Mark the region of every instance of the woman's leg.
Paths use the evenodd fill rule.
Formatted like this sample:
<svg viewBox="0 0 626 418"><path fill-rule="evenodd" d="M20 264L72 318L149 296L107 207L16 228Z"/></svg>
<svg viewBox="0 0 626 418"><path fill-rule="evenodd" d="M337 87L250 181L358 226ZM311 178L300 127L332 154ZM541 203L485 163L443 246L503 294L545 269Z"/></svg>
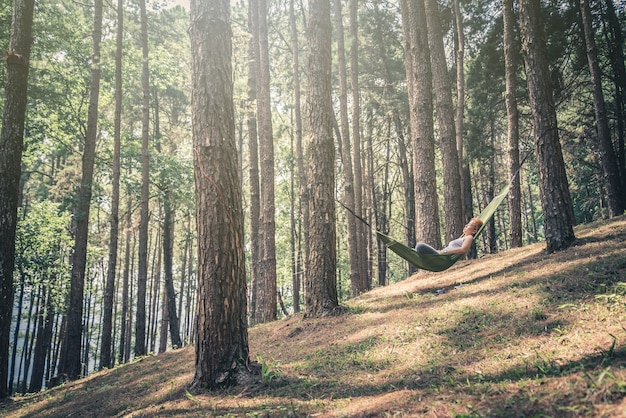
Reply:
<svg viewBox="0 0 626 418"><path fill-rule="evenodd" d="M427 254L438 254L438 251L434 248L428 245L429 244L421 243L421 242L416 245L415 249L418 253Z"/></svg>

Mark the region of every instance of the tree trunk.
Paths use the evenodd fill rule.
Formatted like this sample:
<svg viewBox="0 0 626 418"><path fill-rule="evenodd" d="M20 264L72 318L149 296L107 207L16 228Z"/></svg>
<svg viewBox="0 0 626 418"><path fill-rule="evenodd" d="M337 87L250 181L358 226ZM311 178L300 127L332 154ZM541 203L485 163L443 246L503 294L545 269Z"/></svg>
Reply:
<svg viewBox="0 0 626 418"><path fill-rule="evenodd" d="M307 183L303 160L302 130L300 72L299 57L299 46L294 4L294 0L290 0L289 12L290 14L291 43L292 47L293 63L294 114L295 124L296 151L296 163L298 176L299 192L299 208L298 215L301 222L298 222L299 228L296 262L297 280L298 284L294 284L293 297L294 312L300 312L300 285L304 278L302 266L302 245L308 245L306 235L309 227L302 224L308 221L308 203L306 203L306 187Z"/></svg>
<svg viewBox="0 0 626 418"><path fill-rule="evenodd" d="M585 39L587 58L591 79L597 128L598 146L607 195L609 217L621 216L626 208L622 195L618 165L611 138L605 101L602 88L601 71L599 66L597 49L594 37L594 32L589 0L580 0L584 39Z"/></svg>
<svg viewBox="0 0 626 418"><path fill-rule="evenodd" d="M121 324L120 328L119 363L124 363L129 359L126 355L126 347L127 343L130 339L130 334L126 331L130 329L129 296L129 278L130 272L131 248L131 221L132 199L130 193L127 200L126 219L125 251L123 275L122 294Z"/></svg>
<svg viewBox="0 0 626 418"><path fill-rule="evenodd" d="M160 307L161 285L162 248L161 239L161 234L157 234L156 241L153 252L150 278L149 297L150 302L148 305L147 325L146 352L155 352L156 348L157 324L159 316ZM159 207L159 213L162 211Z"/></svg>
<svg viewBox="0 0 626 418"><path fill-rule="evenodd" d="M454 108L452 101L452 93L446 60L439 10L436 0L424 0L428 30L428 44L430 48L431 63L436 111L438 122L443 167L445 234L445 241L449 242L458 237L463 229L464 222L463 218L462 193L457 146L456 129L453 118Z"/></svg>
<svg viewBox="0 0 626 418"><path fill-rule="evenodd" d="M353 149L354 187L355 204L354 209L358 216L364 217L362 159L361 134L360 119L361 115L360 98L359 69L359 46L358 23L358 0L349 0L349 9L350 37L351 41L349 54L350 66L350 77L352 105L352 128L351 132ZM368 250L367 229L365 223L359 222L356 224L357 238L357 251L360 255L358 259L359 263L359 274L361 282L360 286L364 291L371 289L371 280L368 270L367 258Z"/></svg>
<svg viewBox="0 0 626 418"><path fill-rule="evenodd" d="M15 0L13 10L9 51L5 57L7 66L2 131L0 137L0 205L0 275L0 399L8 398L9 394L7 385L9 374L9 341L13 304L13 282L15 246L15 236L17 221L17 210L21 169L25 115L26 111L29 63L32 35L34 0Z"/></svg>
<svg viewBox="0 0 626 418"><path fill-rule="evenodd" d="M309 246L306 256L306 316L310 317L321 316L337 312L338 305L336 273L336 242L334 194L335 182L334 164L335 160L335 151L332 132L333 126L331 87L331 39L330 0L310 0L308 6L308 19L307 36L309 48L307 101L306 108L308 116L306 120L308 143L307 147L308 169L308 220Z"/></svg>
<svg viewBox="0 0 626 418"><path fill-rule="evenodd" d="M184 337L186 331L184 327L183 318L183 297L188 288L191 284L186 283L188 280L190 283L190 278L187 274L188 263L191 263L191 258L190 254L191 250L191 228L190 211L187 211L186 215L187 219L187 223L185 229L185 242L180 270L181 274L180 283L180 287L178 305L177 311L179 320L182 343L185 344ZM185 308L189 310L189 307Z"/></svg>
<svg viewBox="0 0 626 418"><path fill-rule="evenodd" d="M406 55L407 83L412 86L408 88L411 126L411 134L413 139L415 196L416 202L416 242L424 242L437 247L441 245L440 225L435 172L434 137L432 93L432 77L430 65L430 57L426 32L426 18L423 0L402 0L401 5L406 43Z"/></svg>
<svg viewBox="0 0 626 418"><path fill-rule="evenodd" d="M409 159L409 154L407 150L406 141L399 113L395 108L393 112L394 123L398 140L398 152L399 164L402 174L405 193L405 208L407 245L412 248L416 246L415 227L415 199L413 174L411 170L411 162ZM408 262L408 276L414 274L418 269Z"/></svg>
<svg viewBox="0 0 626 418"><path fill-rule="evenodd" d="M259 286L257 290L259 294L257 310L257 322L263 323L275 320L277 316L276 261L275 226L275 187L274 152L270 89L270 69L268 39L267 10L267 0L257 0L258 14L258 31L259 51L257 95L257 109L259 144L261 200L261 228L260 241Z"/></svg>
<svg viewBox="0 0 626 418"><path fill-rule="evenodd" d="M238 176L232 84L230 2L226 0L192 0L190 34L192 55L192 113L195 183L197 206L198 258L198 299L196 326L196 350L195 373L191 388L207 387L211 389L237 383L245 370L249 355L246 310L246 281L241 186Z"/></svg>
<svg viewBox="0 0 626 418"><path fill-rule="evenodd" d="M299 289L300 285L298 265L299 243L298 239L299 233L297 230L297 225L299 224L296 220L296 191L295 182L296 172L294 159L292 158L289 163L289 169L290 173L289 178L290 182L289 186L290 200L289 204L290 238L290 261L292 285L292 290L294 313L296 312L296 303L295 295L299 293ZM293 132L290 136L290 152L293 157L295 154L294 137Z"/></svg>
<svg viewBox="0 0 626 418"><path fill-rule="evenodd" d="M84 146L82 165L82 177L77 199L78 203L74 213L75 231L75 245L72 263L70 298L67 316L67 326L65 338L62 344L61 357L59 367L59 375L72 379L78 378L81 373L81 340L83 329L83 300L89 227L89 218L97 134L98 110L98 104L101 72L100 63L100 46L102 31L102 20L103 4L102 0L96 0L94 12L93 51L91 69L91 75L87 129Z"/></svg>
<svg viewBox="0 0 626 418"><path fill-rule="evenodd" d="M482 204L481 211L492 201L495 195L495 172L493 159L491 158L484 161L480 161L478 170L480 178L479 180L481 188ZM486 252L490 254L494 254L498 252L497 237L495 226L495 214L486 222L482 236L486 244ZM493 121L490 121L491 129L489 129L491 138L489 145L493 150L495 145L495 134Z"/></svg>
<svg viewBox="0 0 626 418"><path fill-rule="evenodd" d="M133 296L135 292L132 278L135 277L135 250L137 242L136 234L133 234L132 239L132 246L130 254L130 269L129 276L131 280L128 281L128 307L126 335L126 339L124 347L124 358L128 361L132 360L131 354L132 330L133 324L132 320L134 311L133 310L134 300Z"/></svg>
<svg viewBox="0 0 626 418"><path fill-rule="evenodd" d="M464 116L465 102L465 87L464 62L465 42L463 18L459 0L453 0L453 5L455 21L456 33L455 43L456 47L456 68L457 102L455 124L456 122L456 145L459 162L458 164L460 179L463 219L470 219L466 210L468 200L471 207L471 196L466 196L466 191L465 180L463 174L464 159L463 144Z"/></svg>
<svg viewBox="0 0 626 418"><path fill-rule="evenodd" d="M20 278L19 295L16 314L16 321L13 336L13 345L11 353L11 362L10 373L8 373L8 393L9 395L13 393L13 386L15 374L17 357L17 348L19 340L23 307L25 291L25 276L20 271Z"/></svg>
<svg viewBox="0 0 626 418"><path fill-rule="evenodd" d="M412 156L407 147L407 141L404 130L405 129L397 106L393 106L390 110L393 116L393 121L398 142L397 146L398 152L398 162L402 175L404 189L405 217L406 230L405 232L407 245L410 247L415 247L415 204L414 181L412 169ZM389 97L396 97L396 92L394 86L395 81L392 76L391 61L385 48L385 40L383 34L384 29L381 23L377 22L372 37L379 50L379 58L384 63L385 85L389 92ZM412 275L417 269L412 264L408 263L408 275ZM378 5L374 3L374 10L376 14L380 13ZM377 241L377 249L379 244L383 246L383 243ZM385 264L386 262L386 248L385 250ZM368 186L368 191L373 189ZM367 158L373 158L369 154Z"/></svg>
<svg viewBox="0 0 626 418"><path fill-rule="evenodd" d="M348 116L347 79L344 38L343 18L341 0L334 0L335 30L337 34L337 60L339 84L339 101L341 157L344 177L344 201L349 210L356 212L355 207L355 198L354 177L352 159L352 152ZM352 296L356 296L368 289L364 285L365 281L360 278L359 247L359 242L357 234L357 218L348 211L346 220L347 226L347 240L351 290Z"/></svg>
<svg viewBox="0 0 626 418"><path fill-rule="evenodd" d="M622 183L622 202L626 202L626 153L625 149L626 135L626 66L624 56L624 37L620 23L616 15L614 4L612 0L606 0L607 9L607 18L613 38L610 55L614 74L615 96L614 102L615 102L617 130L617 156L618 166Z"/></svg>
<svg viewBox="0 0 626 418"><path fill-rule="evenodd" d="M179 321L176 308L176 298L173 281L173 272L175 216L175 211L172 205L173 198L172 193L172 189L174 186L165 169L162 169L160 177L162 196L163 216L162 229L162 252L164 286L165 288L162 315L162 321L168 325L162 328L159 353L166 351L167 345L167 332L169 327L171 341L173 348L179 348L182 346L180 336ZM162 153L162 139L160 125L160 105L159 96L155 87L154 100L154 126L156 149L159 153ZM175 156L175 145L170 142L171 148L168 153ZM160 281L160 269L158 269L159 274L155 275L155 281Z"/></svg>
<svg viewBox="0 0 626 418"><path fill-rule="evenodd" d="M557 121L548 65L542 15L539 0L520 0L520 27L522 38L522 46L528 85L530 104L533 117L536 146L535 152L538 164L539 179L547 249L549 253L569 247L575 239L573 228L575 222L572 205L558 133Z"/></svg>
<svg viewBox="0 0 626 418"><path fill-rule="evenodd" d="M520 162L519 153L519 118L516 95L517 85L517 70L518 66L517 55L518 49L515 44L515 17L513 9L513 0L502 0L503 12L503 37L505 61L505 80L506 86L505 101L507 112L508 162L509 178L512 179L519 167ZM510 221L510 230L511 248L522 247L521 202L521 185L519 174L513 181L508 197L508 201Z"/></svg>
<svg viewBox="0 0 626 418"><path fill-rule="evenodd" d="M192 298L192 295L194 295L196 290L195 285L192 289L192 284L194 283L193 276L193 258L194 257L190 256L188 267L189 286L186 295L186 307L187 305L185 321L186 337L186 341L191 341L194 337L194 315L195 309L194 302L197 298Z"/></svg>
<svg viewBox="0 0 626 418"><path fill-rule="evenodd" d="M30 346L31 338L31 324L33 317L33 311L35 304L35 300L40 297L32 292L29 299L29 305L27 318L26 329L23 339L22 352L18 373L18 390L22 393L26 393L27 385L28 371L30 367L30 354L31 350Z"/></svg>
<svg viewBox="0 0 626 418"><path fill-rule="evenodd" d="M174 223L175 215L171 204L172 194L168 184L164 197L164 211L163 234L163 252L164 274L165 290L167 311L171 343L174 348L178 348L182 347L180 335L179 319L177 314L176 305L176 298L173 280L173 261ZM166 315L164 310L163 315Z"/></svg>
<svg viewBox="0 0 626 418"><path fill-rule="evenodd" d="M249 162L250 215L251 270L250 321L252 325L257 323L258 308L257 304L259 280L260 256L260 235L261 221L259 171L257 122L256 112L257 88L257 79L259 60L258 23L258 13L257 0L250 0L248 10L249 31L251 35L249 43L248 76L248 99L249 103L247 116Z"/></svg>
<svg viewBox="0 0 626 418"><path fill-rule="evenodd" d="M163 353L167 351L167 345L168 337L167 339L169 324L169 312L167 296L167 292L164 292L161 299L162 310L161 321L159 333L159 344L158 353Z"/></svg>
<svg viewBox="0 0 626 418"><path fill-rule="evenodd" d="M93 311L95 303L92 303L94 298L94 293L97 293L97 284L95 290L93 288L93 280L89 287L88 286L89 291L84 301L84 320L85 328L83 334L83 338L82 349L81 374L86 377L89 373L89 355L91 348L91 341L93 329L93 319L95 315ZM92 322L90 327L90 321Z"/></svg>
<svg viewBox="0 0 626 418"><path fill-rule="evenodd" d="M40 391L43 383L46 360L52 340L52 327L53 323L52 318L54 314L52 300L52 296L49 291L47 292L44 284L42 297L40 299L40 310L35 348L33 368L29 388L31 393Z"/></svg>
<svg viewBox="0 0 626 418"><path fill-rule="evenodd" d="M366 116L367 128L366 134L367 152L367 168L368 174L367 179L369 192L371 196L371 204L373 208L373 215L377 231L380 231L385 234L389 234L389 226L387 210L387 203L380 195L375 177L373 145L373 134L372 130L373 118L371 109L369 109ZM376 240L376 250L378 270L377 281L378 285L385 285L387 282L388 260L387 253L388 255L387 247L378 237ZM388 171L384 170L383 178L380 181L381 184L385 182ZM414 207L414 200L409 203Z"/></svg>
<svg viewBox="0 0 626 418"><path fill-rule="evenodd" d="M391 194L389 184L390 171L389 168L391 165L391 141L387 139L385 149L385 157L383 167L383 177L380 182L382 189L380 193L379 200L381 208L381 215L379 218L379 224L383 231L389 231L389 220L391 217ZM385 260L383 264L384 268L379 270L379 277L378 286L384 286L388 284L387 279L386 246L383 245L384 249ZM369 141L374 136L370 126L369 133ZM389 134L385 137L390 138Z"/></svg>
<svg viewBox="0 0 626 418"><path fill-rule="evenodd" d="M471 174L469 164L469 162L464 161L462 168L462 176L463 180L462 183L463 187L464 205L464 212L466 217L470 219L474 217L474 214L472 200L472 189ZM473 243L466 255L467 259L475 259L477 256L476 243Z"/></svg>
<svg viewBox="0 0 626 418"><path fill-rule="evenodd" d="M115 101L114 124L114 146L112 168L112 185L110 227L110 236L107 278L103 302L104 306L104 313L102 321L102 347L100 359L100 368L108 368L113 366L114 360L110 354L113 347L112 340L113 304L114 298L119 232L120 172L121 134L122 92L122 65L123 31L123 0L117 0L117 22L115 68Z"/></svg>
<svg viewBox="0 0 626 418"><path fill-rule="evenodd" d="M142 62L142 135L141 158L141 203L139 233L138 266L136 310L135 335L134 353L139 356L147 354L146 347L146 293L148 270L148 233L149 211L149 130L150 96L147 23L146 0L139 0L141 32Z"/></svg>

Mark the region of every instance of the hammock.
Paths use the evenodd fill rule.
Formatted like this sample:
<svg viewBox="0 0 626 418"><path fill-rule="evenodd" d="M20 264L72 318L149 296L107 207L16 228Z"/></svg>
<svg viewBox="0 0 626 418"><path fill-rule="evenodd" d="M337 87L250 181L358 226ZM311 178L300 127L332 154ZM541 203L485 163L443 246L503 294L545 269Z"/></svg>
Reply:
<svg viewBox="0 0 626 418"><path fill-rule="evenodd" d="M385 244L389 249L404 259L418 268L434 272L440 272L446 270L459 260L464 255L456 254L422 254L409 247L376 230L377 235ZM475 239L482 231L508 193L512 183L508 183L498 195L493 198L493 199L481 213L478 217L484 223L474 236Z"/></svg>

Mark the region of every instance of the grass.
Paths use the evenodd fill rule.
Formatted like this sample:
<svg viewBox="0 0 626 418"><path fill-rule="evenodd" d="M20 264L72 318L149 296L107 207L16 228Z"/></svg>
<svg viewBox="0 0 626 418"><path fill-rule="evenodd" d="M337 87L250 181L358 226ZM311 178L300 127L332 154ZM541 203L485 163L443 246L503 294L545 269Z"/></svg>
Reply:
<svg viewBox="0 0 626 418"><path fill-rule="evenodd" d="M17 397L0 405L0 416L8 417L116 416L129 417L205 416L210 417L394 417L417 416L448 417L626 417L626 216L576 227L577 244L566 250L547 256L542 243L483 257L479 260L459 262L445 273L419 273L395 285L375 289L348 302L345 315L311 320L298 316L249 329L251 357L261 363L261 375L257 384L214 392L189 392L187 387L193 378L194 354L192 347L148 357L41 393Z"/></svg>

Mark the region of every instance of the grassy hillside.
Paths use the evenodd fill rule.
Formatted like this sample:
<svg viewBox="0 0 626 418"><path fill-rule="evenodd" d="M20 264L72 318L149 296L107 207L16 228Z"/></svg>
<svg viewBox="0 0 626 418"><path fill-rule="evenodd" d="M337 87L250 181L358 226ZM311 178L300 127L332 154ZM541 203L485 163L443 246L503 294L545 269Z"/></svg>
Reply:
<svg viewBox="0 0 626 418"><path fill-rule="evenodd" d="M15 398L0 406L1 417L125 416L146 417L181 416L240 416L253 417L314 416L318 417L487 416L499 417L558 416L626 416L626 217L576 227L577 244L565 251L547 256L541 243L470 261L461 261L445 273L419 273L395 285L374 290L348 303L348 314L308 321L299 316L250 329L251 356L266 366L262 383L211 393L189 393L185 387L193 378L194 358L193 347L153 356L38 394Z"/></svg>

